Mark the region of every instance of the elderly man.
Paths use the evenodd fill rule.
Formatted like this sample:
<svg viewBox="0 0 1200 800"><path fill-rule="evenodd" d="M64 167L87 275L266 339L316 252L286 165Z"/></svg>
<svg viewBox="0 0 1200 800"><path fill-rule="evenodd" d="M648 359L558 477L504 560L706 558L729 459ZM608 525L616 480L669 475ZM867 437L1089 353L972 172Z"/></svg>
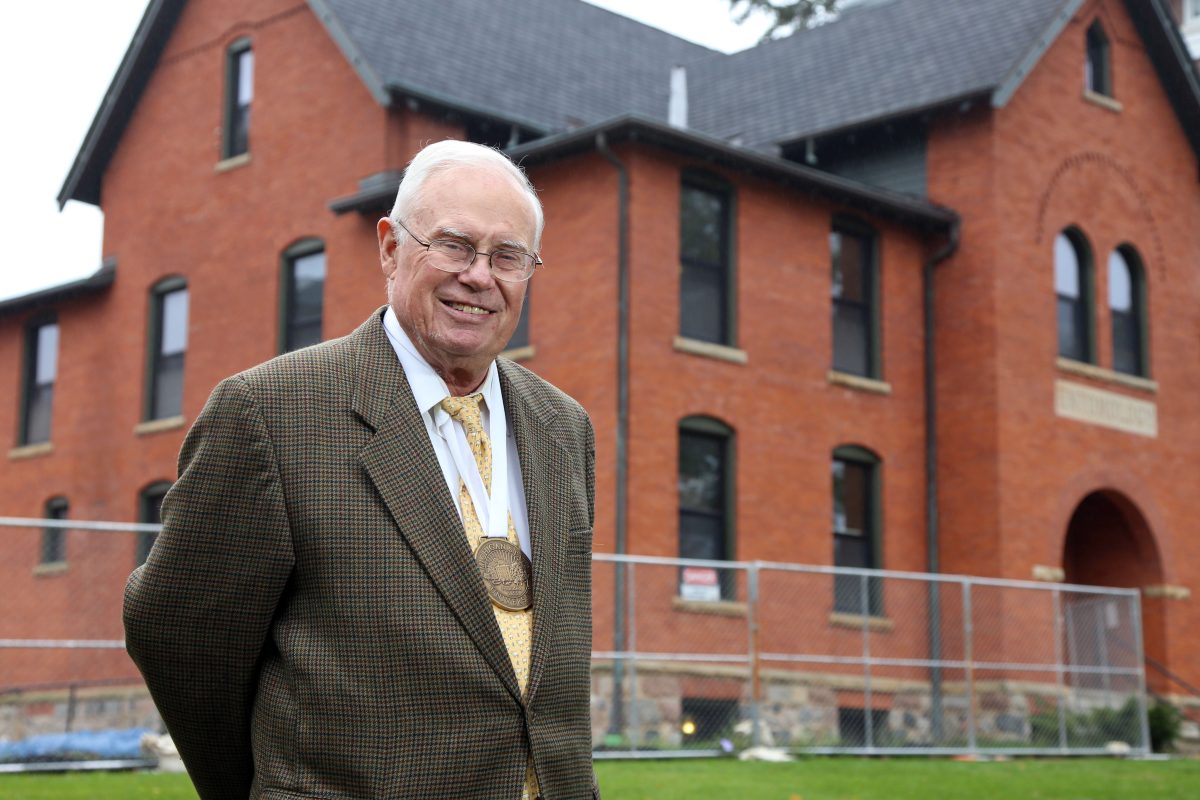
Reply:
<svg viewBox="0 0 1200 800"><path fill-rule="evenodd" d="M163 529L148 560L129 580L125 603L126 640L202 798L598 798L589 755L590 552L594 497L594 438L589 420L579 404L527 371L498 357L517 324L528 280L538 263L542 207L523 173L497 151L464 142L440 142L420 151L406 170L391 216L378 222L378 242L389 302L349 336L278 358L220 383L183 443L178 480L162 504Z"/></svg>

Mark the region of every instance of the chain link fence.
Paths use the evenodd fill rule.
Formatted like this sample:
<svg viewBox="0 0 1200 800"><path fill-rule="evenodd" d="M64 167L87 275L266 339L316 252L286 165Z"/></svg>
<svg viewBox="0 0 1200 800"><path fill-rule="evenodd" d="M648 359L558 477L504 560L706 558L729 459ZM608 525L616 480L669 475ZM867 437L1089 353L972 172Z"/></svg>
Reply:
<svg viewBox="0 0 1200 800"><path fill-rule="evenodd" d="M597 554L594 560L596 650L593 655L593 733L597 755L712 754L758 745L814 753L876 753L1141 754L1150 752L1138 593L1134 590L789 564L686 560Z"/></svg>
<svg viewBox="0 0 1200 800"><path fill-rule="evenodd" d="M594 613L592 699L593 740L597 756L710 755L757 745L807 752L1096 754L1149 752L1139 597L1131 590L786 564L688 560L596 554L593 563ZM156 729L161 725L139 675L122 648L121 599L125 579L159 527L151 524L0 518L0 532L8 555L0 573L0 744L48 733L136 727Z"/></svg>

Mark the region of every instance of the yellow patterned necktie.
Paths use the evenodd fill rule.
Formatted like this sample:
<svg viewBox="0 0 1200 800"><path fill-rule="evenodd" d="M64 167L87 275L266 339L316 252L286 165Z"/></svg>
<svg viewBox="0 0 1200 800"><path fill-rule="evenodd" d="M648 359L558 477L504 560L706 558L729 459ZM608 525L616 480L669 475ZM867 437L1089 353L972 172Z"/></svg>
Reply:
<svg viewBox="0 0 1200 800"><path fill-rule="evenodd" d="M491 442L483 427L479 404L482 399L481 393L464 397L446 397L441 402L441 407L463 426L485 490L490 493L492 462ZM533 614L532 608L521 611L508 611L493 604L493 610L523 696L527 690L530 667ZM460 479L459 493L463 524L471 551L475 551L484 537L484 532L465 483ZM536 776L531 762L527 769L526 781L522 796L523 800L537 796ZM507 540L520 547L511 512L508 518Z"/></svg>

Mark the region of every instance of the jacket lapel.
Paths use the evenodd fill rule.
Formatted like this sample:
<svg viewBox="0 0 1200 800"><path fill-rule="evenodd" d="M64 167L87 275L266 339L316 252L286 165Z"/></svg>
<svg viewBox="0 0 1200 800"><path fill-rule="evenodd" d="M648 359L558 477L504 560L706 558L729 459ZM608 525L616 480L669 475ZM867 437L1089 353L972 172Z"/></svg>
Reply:
<svg viewBox="0 0 1200 800"><path fill-rule="evenodd" d="M560 590L559 578L563 568L563 546L569 523L569 506L562 492L554 492L555 476L561 473L568 462L566 450L552 432L555 413L549 405L539 401L545 391L529 382L516 366L500 360L498 365L507 418L513 430L518 450L529 521L533 571L533 598L534 622L528 697L531 702L537 690L554 636Z"/></svg>
<svg viewBox="0 0 1200 800"><path fill-rule="evenodd" d="M357 386L353 402L353 410L375 433L359 454L359 461L378 490L401 533L433 583L488 662L514 697L520 700L519 688L484 585L443 477L411 389L383 327L379 312L353 334L358 341ZM537 582L535 573L535 603Z"/></svg>

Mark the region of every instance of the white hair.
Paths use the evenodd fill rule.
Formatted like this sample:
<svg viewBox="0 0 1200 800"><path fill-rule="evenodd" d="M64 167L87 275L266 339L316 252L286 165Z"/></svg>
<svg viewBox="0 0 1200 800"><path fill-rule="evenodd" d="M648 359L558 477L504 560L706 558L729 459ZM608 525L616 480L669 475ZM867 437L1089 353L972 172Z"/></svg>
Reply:
<svg viewBox="0 0 1200 800"><path fill-rule="evenodd" d="M456 140L444 140L427 145L412 158L404 172L390 216L394 220L404 220L409 213L419 207L421 190L424 184L431 176L458 166L471 166L491 168L508 176L528 195L535 220L535 229L533 247L535 251L539 248L544 224L544 213L536 192L523 170L497 149L469 142Z"/></svg>

